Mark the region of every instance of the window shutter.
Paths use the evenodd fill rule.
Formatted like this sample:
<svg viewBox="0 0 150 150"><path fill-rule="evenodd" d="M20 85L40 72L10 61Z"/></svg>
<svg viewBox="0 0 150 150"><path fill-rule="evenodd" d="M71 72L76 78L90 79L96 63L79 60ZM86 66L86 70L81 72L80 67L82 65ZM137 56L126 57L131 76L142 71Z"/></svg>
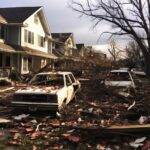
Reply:
<svg viewBox="0 0 150 150"><path fill-rule="evenodd" d="M27 44L28 41L28 33L26 29L24 31L24 39Z"/></svg>

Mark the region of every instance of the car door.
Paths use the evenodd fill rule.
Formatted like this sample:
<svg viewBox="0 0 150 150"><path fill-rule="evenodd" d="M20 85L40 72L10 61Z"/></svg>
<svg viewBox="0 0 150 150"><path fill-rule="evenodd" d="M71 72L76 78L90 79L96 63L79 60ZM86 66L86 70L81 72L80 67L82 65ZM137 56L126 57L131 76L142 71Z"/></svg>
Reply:
<svg viewBox="0 0 150 150"><path fill-rule="evenodd" d="M133 88L135 89L135 87L136 87L132 76L129 72L130 80L131 78Z"/></svg>
<svg viewBox="0 0 150 150"><path fill-rule="evenodd" d="M70 78L69 75L65 75L66 82L67 92L67 97L66 104L67 104L73 99L74 93L74 88Z"/></svg>

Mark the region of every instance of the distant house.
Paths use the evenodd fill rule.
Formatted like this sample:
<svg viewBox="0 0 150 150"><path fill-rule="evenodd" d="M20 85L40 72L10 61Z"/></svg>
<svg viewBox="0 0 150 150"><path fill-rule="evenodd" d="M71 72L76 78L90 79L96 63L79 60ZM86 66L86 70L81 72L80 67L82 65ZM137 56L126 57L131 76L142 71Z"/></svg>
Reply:
<svg viewBox="0 0 150 150"><path fill-rule="evenodd" d="M49 62L56 58L52 53L52 41L51 34L47 20L44 11L42 7L14 7L12 8L0 8L0 69L9 68L15 67L21 74L28 74L30 70L32 71L36 71L47 64Z"/></svg>
<svg viewBox="0 0 150 150"><path fill-rule="evenodd" d="M52 38L54 39L53 46L53 50L57 56L58 53L58 55L71 56L72 56L73 52L73 51L76 47L74 39L73 33L52 33Z"/></svg>
<svg viewBox="0 0 150 150"><path fill-rule="evenodd" d="M98 62L98 61L105 60L107 59L107 55L106 54L102 52L97 50L97 51L92 47L94 46L86 46L85 50L86 49L85 57L88 58L92 59Z"/></svg>

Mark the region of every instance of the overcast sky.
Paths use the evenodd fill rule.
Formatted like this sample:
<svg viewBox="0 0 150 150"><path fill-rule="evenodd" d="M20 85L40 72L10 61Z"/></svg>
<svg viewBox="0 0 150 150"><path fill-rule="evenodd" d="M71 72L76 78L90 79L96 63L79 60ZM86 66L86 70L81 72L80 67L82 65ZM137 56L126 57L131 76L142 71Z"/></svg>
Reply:
<svg viewBox="0 0 150 150"><path fill-rule="evenodd" d="M80 15L76 12L72 11L72 9L68 7L68 2L69 4L70 0L0 0L0 7L8 7L27 6L44 6L45 12L48 19L51 30L51 32L73 32L74 34L76 43L84 43L87 45L93 45L104 44L108 43L106 36L101 38L99 41L99 35L104 31L112 30L108 24L104 23L100 25L97 29L93 29L92 26L93 25L92 21L88 18L84 17L80 17Z"/></svg>

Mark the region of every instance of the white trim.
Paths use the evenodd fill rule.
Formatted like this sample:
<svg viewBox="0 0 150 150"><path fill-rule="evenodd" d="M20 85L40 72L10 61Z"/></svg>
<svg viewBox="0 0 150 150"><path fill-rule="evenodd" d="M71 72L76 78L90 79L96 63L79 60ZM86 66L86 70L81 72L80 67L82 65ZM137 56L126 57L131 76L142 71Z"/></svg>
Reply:
<svg viewBox="0 0 150 150"><path fill-rule="evenodd" d="M48 29L49 31L49 33L51 36L51 32L48 20L46 16L45 10L43 8L42 10L44 17L44 19L46 23Z"/></svg>

